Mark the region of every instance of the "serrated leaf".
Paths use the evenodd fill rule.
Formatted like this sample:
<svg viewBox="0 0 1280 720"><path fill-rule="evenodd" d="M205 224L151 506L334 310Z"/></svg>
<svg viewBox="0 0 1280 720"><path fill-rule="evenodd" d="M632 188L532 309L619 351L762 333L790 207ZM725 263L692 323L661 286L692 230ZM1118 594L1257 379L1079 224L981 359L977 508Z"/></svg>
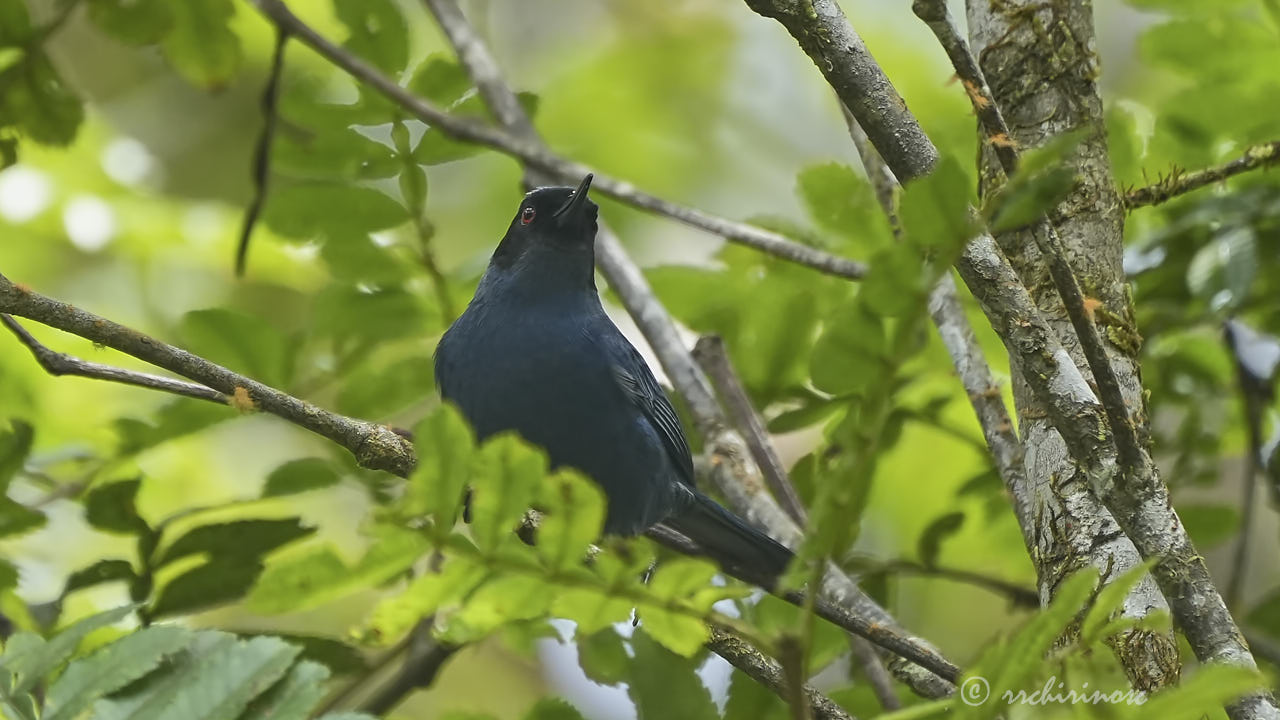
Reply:
<svg viewBox="0 0 1280 720"><path fill-rule="evenodd" d="M969 212L973 192L969 178L957 160L946 155L929 175L914 181L906 187L900 206L900 214L907 241L918 249L932 251L942 267L949 267L953 258L973 235L974 229Z"/></svg>
<svg viewBox="0 0 1280 720"><path fill-rule="evenodd" d="M434 408L414 429L415 450L419 461L410 477L407 504L409 511L433 517L437 536L442 537L450 532L461 514L464 490L470 480L474 453L474 435L466 421L454 407L446 403Z"/></svg>
<svg viewBox="0 0 1280 720"><path fill-rule="evenodd" d="M97 529L109 532L127 534L142 534L150 532L150 527L136 511L136 496L142 482L138 479L130 479L97 486L90 490L85 499L85 510L86 520Z"/></svg>
<svg viewBox="0 0 1280 720"><path fill-rule="evenodd" d="M119 581L132 581L137 577L130 561L119 559L102 559L85 568L74 572L69 575L62 592L63 597L77 590L108 582Z"/></svg>
<svg viewBox="0 0 1280 720"><path fill-rule="evenodd" d="M477 545L484 551L492 550L515 541L514 531L531 505L547 470L547 460L543 452L530 446L514 434L504 433L485 441L475 458L471 499L471 531Z"/></svg>
<svg viewBox="0 0 1280 720"><path fill-rule="evenodd" d="M14 675L15 681L11 691L16 694L28 692L51 672L71 657L85 636L96 630L114 624L133 612L133 606L125 606L83 619L58 633L47 641L42 641L36 636L21 633L10 639L6 646L4 655L0 657L0 666ZM20 636L26 636L26 641L14 642Z"/></svg>
<svg viewBox="0 0 1280 720"><path fill-rule="evenodd" d="M238 720L307 720L312 712L326 694L325 682L329 676L329 670L323 665L308 661L302 661L290 668L287 674L268 691L259 697L239 716Z"/></svg>
<svg viewBox="0 0 1280 720"><path fill-rule="evenodd" d="M242 53L239 37L229 28L234 11L232 0L184 0L183 2L166 4L172 16L172 27L162 43L164 54L176 71L192 84L208 90L219 90L230 84L239 69Z"/></svg>
<svg viewBox="0 0 1280 720"><path fill-rule="evenodd" d="M166 0L91 0L88 4L88 17L98 27L115 38L131 45L148 45L160 42L174 26L174 16Z"/></svg>
<svg viewBox="0 0 1280 720"><path fill-rule="evenodd" d="M14 419L10 422L11 428L0 433L0 496L5 494L14 475L21 470L30 451L34 437L34 431L32 425L22 420Z"/></svg>
<svg viewBox="0 0 1280 720"><path fill-rule="evenodd" d="M245 556L225 556L214 558L171 579L158 591L156 599L149 608L150 615L155 618L184 614L238 600L246 595L263 571L261 559Z"/></svg>
<svg viewBox="0 0 1280 720"><path fill-rule="evenodd" d="M601 536L605 514L605 496L598 486L577 472L561 469L553 473L542 485L539 505L545 512L538 530L535 550L549 567L558 570L580 565L585 557L589 546Z"/></svg>
<svg viewBox="0 0 1280 720"><path fill-rule="evenodd" d="M249 607L259 612L276 613L312 607L362 589L378 585L406 571L428 548L427 541L417 533L397 528L382 527L362 559L353 566L349 566L330 548L326 546L292 556L269 566L253 589L248 601Z"/></svg>
<svg viewBox="0 0 1280 720"><path fill-rule="evenodd" d="M472 86L471 79L458 63L442 53L432 53L425 58L413 72L407 86L410 91L438 105L446 107L459 100Z"/></svg>
<svg viewBox="0 0 1280 720"><path fill-rule="evenodd" d="M5 70L6 88L0 95L0 127L10 125L17 128L24 135L41 144L60 146L69 144L75 137L84 115L83 107L80 101L65 84L44 51L37 47L27 49L17 63Z"/></svg>
<svg viewBox="0 0 1280 720"><path fill-rule="evenodd" d="M49 689L43 720L74 720L96 700L121 688L155 669L164 657L182 648L190 640L190 633L185 629L172 626L159 626L139 630L101 648L82 660L73 662Z"/></svg>
<svg viewBox="0 0 1280 720"><path fill-rule="evenodd" d="M654 607L645 607L637 611L641 622L646 633L665 648L678 655L688 658L696 654L710 637L710 631L706 624L696 618Z"/></svg>
<svg viewBox="0 0 1280 720"><path fill-rule="evenodd" d="M403 71L408 61L408 35L406 22L396 5L389 0L334 0L334 10L339 20L348 27L349 34L344 46L357 56L389 73L396 74Z"/></svg>
<svg viewBox="0 0 1280 720"><path fill-rule="evenodd" d="M633 606L629 602L593 589L570 587L564 589L556 595L551 608L553 615L576 622L581 632L590 634L630 618Z"/></svg>
<svg viewBox="0 0 1280 720"><path fill-rule="evenodd" d="M168 546L156 566L163 566L180 558L195 554L207 554L216 558L231 557L250 559L265 555L291 542L313 534L316 528L303 526L299 517L283 519L248 519L199 526L189 531Z"/></svg>
<svg viewBox="0 0 1280 720"><path fill-rule="evenodd" d="M584 633L580 626L575 635L579 663L585 675L594 682L607 685L616 685L625 681L629 659L623 639L613 628L605 628L592 633Z"/></svg>
<svg viewBox="0 0 1280 720"><path fill-rule="evenodd" d="M874 379L883 378L887 368L886 356L888 343L883 319L869 312L856 297L837 310L814 345L810 368L813 384L825 392L837 395L858 393Z"/></svg>
<svg viewBox="0 0 1280 720"><path fill-rule="evenodd" d="M305 458L287 462L274 469L265 481L261 497L276 497L301 493L336 485L341 480L330 462L320 458Z"/></svg>
<svg viewBox="0 0 1280 720"><path fill-rule="evenodd" d="M1147 699L1132 716L1136 720L1195 720L1219 711L1221 707L1250 692L1263 690L1266 686L1265 679L1256 671L1238 667L1219 664L1211 664L1200 667L1188 677L1181 680L1178 686L1156 694Z"/></svg>
<svg viewBox="0 0 1280 720"><path fill-rule="evenodd" d="M581 713L566 701L559 698L542 698L523 716L522 720L583 720Z"/></svg>
<svg viewBox="0 0 1280 720"><path fill-rule="evenodd" d="M1096 643L1106 639L1107 635L1112 633L1112 617L1121 611L1125 600L1129 596L1130 592L1147 574L1155 564L1151 559L1129 570L1122 575L1107 582L1098 593L1092 606L1088 610L1081 624L1080 633L1080 642L1085 645Z"/></svg>
<svg viewBox="0 0 1280 720"><path fill-rule="evenodd" d="M5 496L0 496L0 538L24 534L43 527L46 523L47 519L43 512L28 507Z"/></svg>
<svg viewBox="0 0 1280 720"><path fill-rule="evenodd" d="M863 252L885 246L891 238L891 232L869 182L847 165L835 163L808 166L797 175L797 191L812 218L823 230L857 241L857 248Z"/></svg>
<svg viewBox="0 0 1280 720"><path fill-rule="evenodd" d="M264 212L264 219L273 231L285 236L304 240L319 237L344 238L395 227L408 219L405 209L393 198L375 189L344 183L310 182L296 182L273 187Z"/></svg>
<svg viewBox="0 0 1280 720"><path fill-rule="evenodd" d="M664 718L678 716L683 720L718 720L719 714L707 691L696 674L694 664L687 658L674 654L656 642L642 629L634 634L631 643L635 655L629 675L628 691L637 708L638 716L644 718Z"/></svg>
<svg viewBox="0 0 1280 720"><path fill-rule="evenodd" d="M477 639L506 623L537 618L545 614L552 602L557 588L538 577L522 574L508 574L495 576L482 584L472 592L459 612L450 616L449 626L459 622L471 638Z"/></svg>
<svg viewBox="0 0 1280 720"><path fill-rule="evenodd" d="M415 578L402 593L380 602L373 613L369 630L372 639L381 642L389 642L404 635L423 618L435 613L443 607L455 604L465 597L489 575L488 569L462 555L448 556L439 572L428 573Z"/></svg>

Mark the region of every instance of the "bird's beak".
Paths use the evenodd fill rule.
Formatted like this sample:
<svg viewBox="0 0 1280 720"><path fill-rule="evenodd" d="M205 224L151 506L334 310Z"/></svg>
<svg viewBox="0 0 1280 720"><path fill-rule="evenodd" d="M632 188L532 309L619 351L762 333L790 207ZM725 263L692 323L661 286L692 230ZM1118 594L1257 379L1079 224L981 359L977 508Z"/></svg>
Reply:
<svg viewBox="0 0 1280 720"><path fill-rule="evenodd" d="M583 179L573 194L566 203L553 214L553 218L557 218L563 215L567 215L571 217L585 204L589 188L593 178L593 174L588 173Z"/></svg>

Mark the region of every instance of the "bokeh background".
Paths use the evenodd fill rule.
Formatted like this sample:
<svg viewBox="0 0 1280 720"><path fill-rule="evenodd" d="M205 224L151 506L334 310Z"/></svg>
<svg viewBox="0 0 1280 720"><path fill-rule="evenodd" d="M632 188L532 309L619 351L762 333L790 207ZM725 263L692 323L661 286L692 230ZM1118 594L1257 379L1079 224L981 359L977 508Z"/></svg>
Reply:
<svg viewBox="0 0 1280 720"><path fill-rule="evenodd" d="M346 116L320 108L361 97L349 79L299 44L288 50L269 200L242 280L232 273L237 234L251 192L251 153L263 119L257 106L273 46L272 30L248 4L236 1L230 27L240 42L240 58L224 75L193 83L164 50L122 44L78 8L46 46L57 71L87 108L75 143L63 149L22 142L16 163L0 172L0 271L17 282L186 347L338 411L408 427L436 402L429 359L438 336L465 303L521 195L519 166L509 158L452 145L415 120L403 121L412 141L430 145L424 215L417 223L402 189L389 110ZM754 219L855 258L885 232L833 95L784 30L733 0L476 0L463 6L493 48L513 88L532 94L536 125L556 151L667 198L733 218ZM131 541L92 530L74 499L57 497L56 488L97 479L142 476L139 509L148 519L257 496L270 472L296 458L324 457L343 479L333 488L255 504L261 516L301 514L340 555L354 563L371 541L363 534L388 483L353 469L324 442L270 416L244 415L109 383L46 376L16 340L0 335L0 417L24 418L36 427L36 453L9 492L25 502L42 500L50 521L36 532L0 541L0 552L21 570L17 596L35 606L57 599L68 573L106 555L128 554ZM1262 333L1280 333L1280 175L1256 173L1130 217L1126 232L1160 461L1184 519L1218 576L1225 572L1239 526L1245 431L1232 355L1221 339L1221 321L1233 313ZM1162 2L1096 3L1097 50L1117 183L1143 185L1175 166L1194 168L1236 156L1250 143L1280 139L1280 17L1267 2ZM821 442L823 406L806 387L810 351L824 315L853 290L845 283L760 258L693 229L597 198L607 219L689 333L719 332L804 487L809 453ZM899 402L901 431L879 468L857 550L874 561L919 560L921 535L949 516L935 564L1034 588L1034 572L964 396L942 347L932 338ZM542 694L564 694L591 718L634 718L625 690L594 685L578 670L573 645L542 639L531 652L499 637L460 653L430 691L413 696L393 717L432 718L459 709L515 716ZM943 53L906 2L849 2L842 6L937 145L971 167L976 154L974 119ZM867 583L901 621L963 664L1026 611L1000 594L934 572L873 573ZM364 590L294 614L265 614L243 604L197 609L192 624L341 636L360 623L379 592ZM1259 488L1243 608L1250 631L1280 640L1276 508ZM402 0L409 70L450 57L448 47L420 3ZM54 349L130 368L140 364L85 341L33 326L31 332ZM293 10L332 39L348 32L327 0L294 0ZM66 598L69 613L115 606L127 598L123 588L107 584ZM972 318L1002 382L1008 379L1005 355L979 313ZM701 673L714 698L724 701L730 670L716 658ZM464 85L444 100L463 113L479 107ZM50 0L27 1L35 22L54 14ZM618 323L642 346L631 322L612 304Z"/></svg>

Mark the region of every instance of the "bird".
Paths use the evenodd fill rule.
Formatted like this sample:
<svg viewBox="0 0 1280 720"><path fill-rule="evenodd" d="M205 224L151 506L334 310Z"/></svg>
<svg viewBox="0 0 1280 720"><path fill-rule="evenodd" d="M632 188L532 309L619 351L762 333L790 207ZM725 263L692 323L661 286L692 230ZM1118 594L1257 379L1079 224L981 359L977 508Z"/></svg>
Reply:
<svg viewBox="0 0 1280 720"><path fill-rule="evenodd" d="M793 556L790 550L697 490L691 453L677 413L643 358L604 311L595 282L594 240L597 232L598 206L587 196L593 176L588 173L577 187L539 187L526 194L496 248L468 306L443 335L435 351L435 376L442 398L457 407L480 439L511 430L547 452L551 466L575 468L600 485L606 498L605 534L634 536L662 523L693 541L731 574L775 583Z"/></svg>

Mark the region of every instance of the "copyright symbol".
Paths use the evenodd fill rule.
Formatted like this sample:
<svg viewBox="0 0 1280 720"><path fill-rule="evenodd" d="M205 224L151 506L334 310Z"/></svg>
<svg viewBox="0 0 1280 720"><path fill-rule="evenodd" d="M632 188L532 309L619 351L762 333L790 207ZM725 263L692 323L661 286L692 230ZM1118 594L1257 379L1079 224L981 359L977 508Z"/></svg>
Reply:
<svg viewBox="0 0 1280 720"><path fill-rule="evenodd" d="M973 676L966 679L962 684L959 691L960 697L965 704L972 706L978 706L984 704L987 700L990 694L990 689L988 681L984 677L978 676Z"/></svg>

